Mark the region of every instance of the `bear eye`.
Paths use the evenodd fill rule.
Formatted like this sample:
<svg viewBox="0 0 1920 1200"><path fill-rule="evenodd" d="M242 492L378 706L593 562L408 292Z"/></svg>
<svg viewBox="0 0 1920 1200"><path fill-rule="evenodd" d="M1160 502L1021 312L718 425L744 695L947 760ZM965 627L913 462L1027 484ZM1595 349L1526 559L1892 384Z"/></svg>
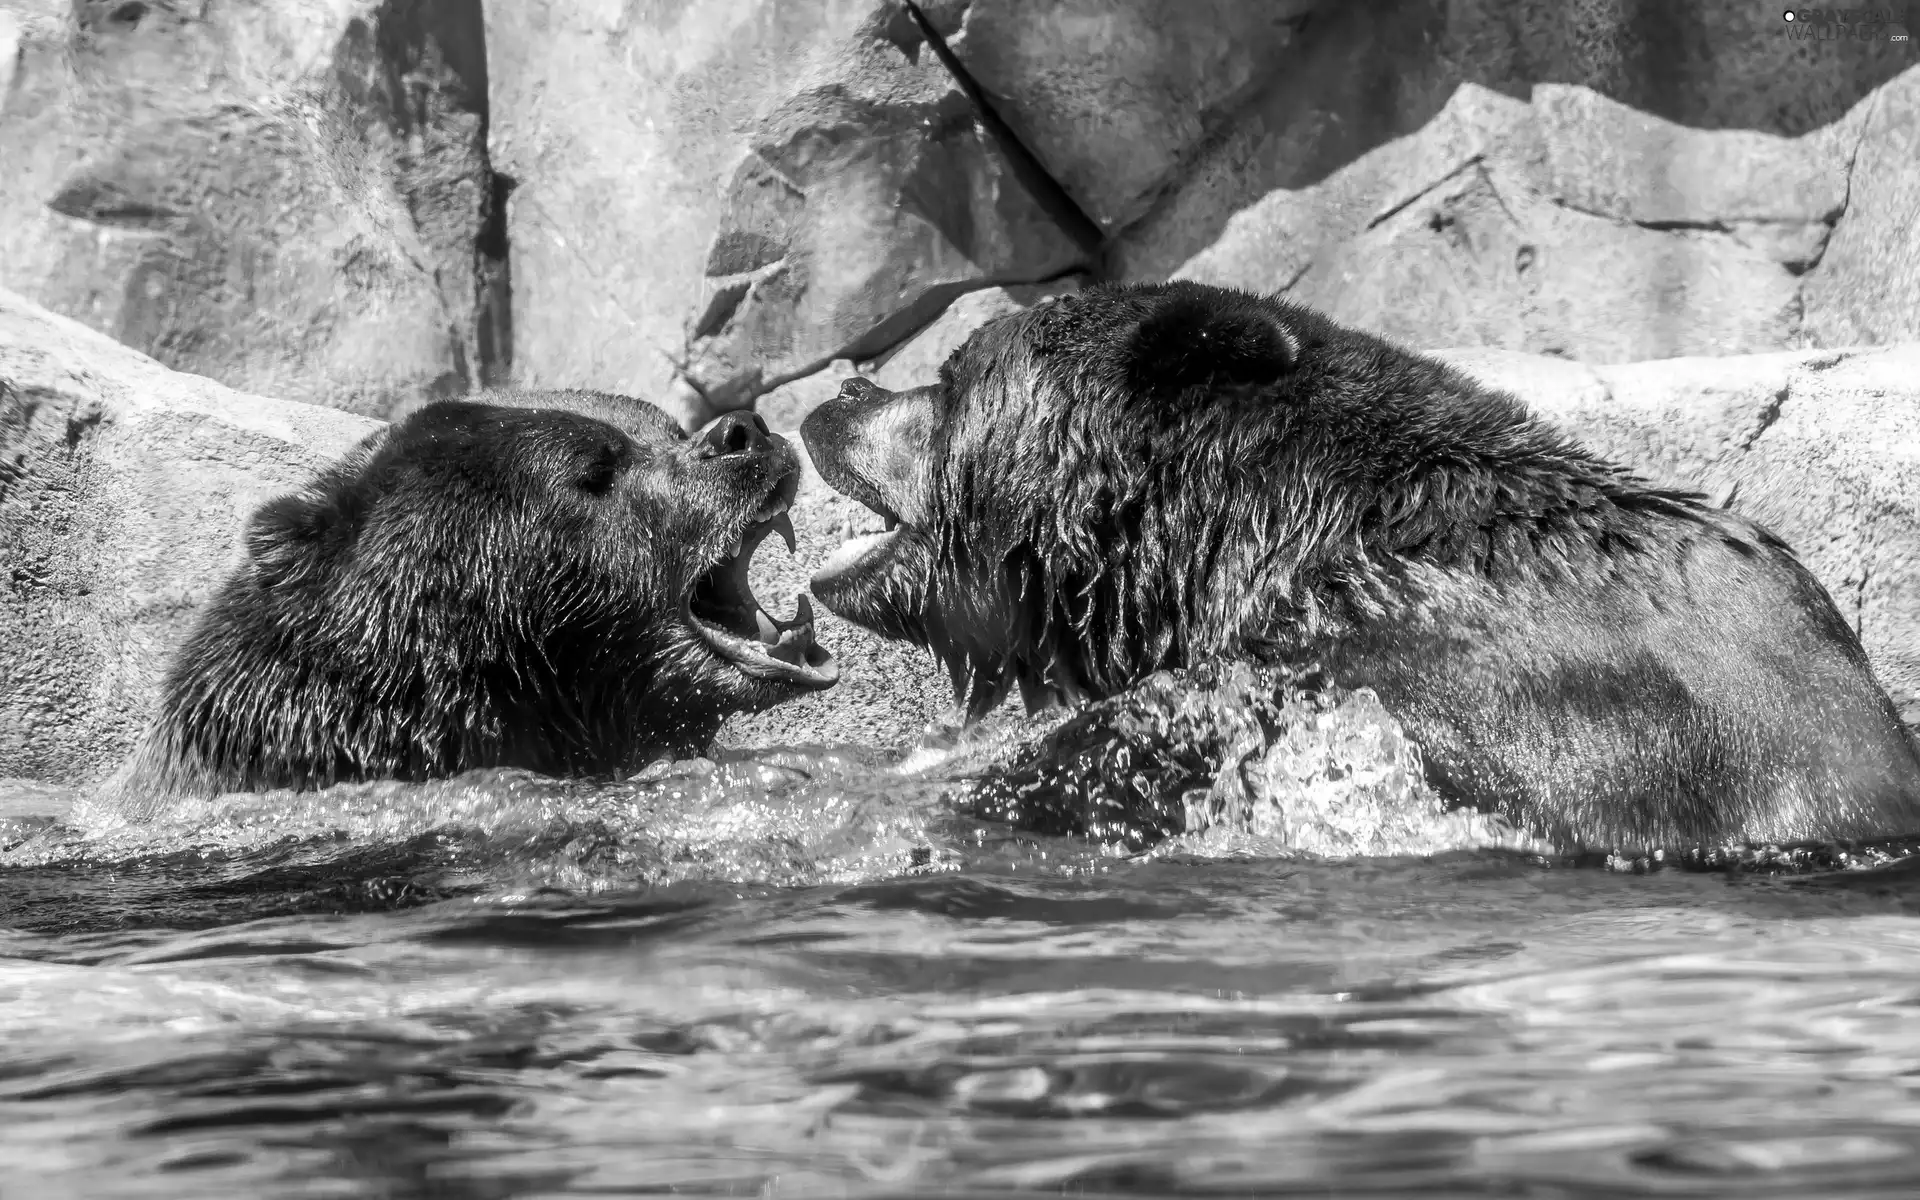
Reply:
<svg viewBox="0 0 1920 1200"><path fill-rule="evenodd" d="M576 485L580 490L593 494L601 494L609 489L629 457L630 449L627 441L610 438L595 446L585 459L576 478Z"/></svg>

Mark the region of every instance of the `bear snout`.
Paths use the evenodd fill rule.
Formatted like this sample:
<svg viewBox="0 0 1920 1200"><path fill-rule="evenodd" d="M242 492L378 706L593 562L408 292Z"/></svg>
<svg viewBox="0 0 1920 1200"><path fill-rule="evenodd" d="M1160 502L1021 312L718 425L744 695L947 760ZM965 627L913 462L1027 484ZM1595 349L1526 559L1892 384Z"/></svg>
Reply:
<svg viewBox="0 0 1920 1200"><path fill-rule="evenodd" d="M696 457L702 459L760 452L765 452L775 440L764 420L756 413L746 409L723 414L712 422L696 439Z"/></svg>

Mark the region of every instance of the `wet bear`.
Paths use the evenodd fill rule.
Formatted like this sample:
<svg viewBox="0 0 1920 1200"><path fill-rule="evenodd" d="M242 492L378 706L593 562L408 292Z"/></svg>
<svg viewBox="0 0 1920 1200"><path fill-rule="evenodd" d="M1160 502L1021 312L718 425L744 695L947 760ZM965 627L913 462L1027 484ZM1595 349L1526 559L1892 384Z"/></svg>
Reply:
<svg viewBox="0 0 1920 1200"><path fill-rule="evenodd" d="M1018 685L1030 706L1115 695L1152 672L1225 657L1313 671L1339 688L1371 688L1421 748L1429 784L1450 803L1494 811L1563 846L1606 847L1880 836L1920 832L1920 757L1832 599L1775 535L1692 494L1655 487L1589 452L1506 396L1442 365L1277 299L1180 282L1100 288L987 324L953 355L930 386L893 395L859 379L809 416L801 433L824 479L885 517L887 531L850 540L819 571L812 590L832 610L886 635L926 644L945 661L977 718Z"/></svg>
<svg viewBox="0 0 1920 1200"><path fill-rule="evenodd" d="M300 492L267 502L249 522L245 563L223 584L172 661L152 726L115 789L122 812L146 814L172 796L328 785L370 779L424 780L482 767L516 767L563 776L617 775L663 754L703 747L729 713L760 709L836 681L837 665L813 640L810 610L785 623L760 609L745 581L757 545L773 533L794 544L788 508L798 485L798 455L752 414L728 414L692 439L650 404L594 393L521 393L430 405L369 437Z"/></svg>

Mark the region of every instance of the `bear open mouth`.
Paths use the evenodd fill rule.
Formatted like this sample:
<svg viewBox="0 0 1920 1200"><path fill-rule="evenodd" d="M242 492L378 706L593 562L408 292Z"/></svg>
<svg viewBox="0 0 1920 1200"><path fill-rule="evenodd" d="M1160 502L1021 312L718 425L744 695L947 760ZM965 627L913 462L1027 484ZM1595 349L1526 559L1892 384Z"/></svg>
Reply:
<svg viewBox="0 0 1920 1200"><path fill-rule="evenodd" d="M683 619L709 648L750 676L818 690L835 684L840 670L832 654L815 642L811 604L804 592L798 598L798 611L793 621L781 622L763 609L752 593L748 575L754 553L767 536L778 532L792 554L797 547L789 509L797 480L790 476L775 491L742 534L738 545L700 576L683 601Z"/></svg>

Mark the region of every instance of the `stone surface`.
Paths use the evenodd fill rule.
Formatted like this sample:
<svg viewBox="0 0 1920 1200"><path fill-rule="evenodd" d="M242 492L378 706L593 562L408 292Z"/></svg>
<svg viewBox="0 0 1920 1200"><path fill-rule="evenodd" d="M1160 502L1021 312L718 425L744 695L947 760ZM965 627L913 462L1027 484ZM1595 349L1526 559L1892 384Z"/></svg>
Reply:
<svg viewBox="0 0 1920 1200"><path fill-rule="evenodd" d="M1547 191L1560 202L1587 213L1642 224L1709 226L1734 221L1832 222L1847 203L1847 171L1860 130L1845 121L1794 139L1750 130L1696 130L1636 110L1583 87L1544 84L1533 90L1532 107L1546 152Z"/></svg>
<svg viewBox="0 0 1920 1200"><path fill-rule="evenodd" d="M463 391L506 353L482 246L493 193L483 143L487 79L477 0L339 0L324 6L196 5L164 0L135 4L9 0L0 39L15 45L0 127L0 283L173 365L248 389L379 415L411 397Z"/></svg>
<svg viewBox="0 0 1920 1200"><path fill-rule="evenodd" d="M775 432L789 433L795 432L811 411L837 394L844 380L862 373L852 361L843 359L833 361L820 371L789 382L759 397L753 407Z"/></svg>
<svg viewBox="0 0 1920 1200"><path fill-rule="evenodd" d="M241 394L199 376L177 373L91 329L0 290L0 615L0 774L66 784L93 782L115 767L143 727L160 673L194 615L238 559L238 535L259 503L298 486L309 474L341 454L379 424L338 410Z"/></svg>
<svg viewBox="0 0 1920 1200"><path fill-rule="evenodd" d="M1136 219L1224 123L1270 82L1271 62L1297 40L1296 26L1319 0L1271 0L1253 5L1234 0L1052 0L971 0L954 50L1014 130L1086 213L1110 234Z"/></svg>
<svg viewBox="0 0 1920 1200"><path fill-rule="evenodd" d="M1593 366L1490 349L1441 352L1438 356L1492 385L1511 391L1599 452L1631 465L1653 480L1698 491L1771 528L1792 545L1860 635L1877 673L1910 723L1920 723L1920 477L1920 344L1879 349L1821 350Z"/></svg>
<svg viewBox="0 0 1920 1200"><path fill-rule="evenodd" d="M1876 87L1914 64L1913 44L1880 40L1835 43L1796 39L1778 11L1737 0L1684 0L1663 4L1584 3L1569 5L1548 0L1362 0L1318 7L1296 41L1265 64L1268 82L1189 159L1153 209L1120 233L1109 259L1125 279L1161 279L1219 239L1230 217L1278 188L1298 192L1327 180L1388 143L1426 128L1463 84L1474 84L1525 101L1536 85L1559 84L1587 87L1617 103L1697 131L1745 130L1793 139L1838 120ZM1423 188L1441 177L1436 174L1408 182Z"/></svg>
<svg viewBox="0 0 1920 1200"><path fill-rule="evenodd" d="M1687 355L1752 353L1801 345L1803 307L1800 272L1823 253L1830 224L1846 206L1848 166L1876 100L1870 98L1840 121L1794 140L1744 131L1692 131L1640 114L1585 89L1542 85L1529 105L1465 84L1425 130L1386 144L1312 188L1274 191L1231 221L1222 239L1182 267L1175 276L1282 294L1415 348L1485 345L1600 362L1624 362Z"/></svg>
<svg viewBox="0 0 1920 1200"><path fill-rule="evenodd" d="M1828 346L1920 340L1920 66L1895 79L1863 105L1867 110L1853 165L1845 215L1840 218L1818 266L1809 272L1805 285L1806 329L1811 342Z"/></svg>
<svg viewBox="0 0 1920 1200"><path fill-rule="evenodd" d="M520 183L510 202L518 380L529 386L596 386L638 395L678 408L688 424L821 368L836 357L865 358L926 321L954 294L989 282L1041 278L1072 264L1077 252L1013 178L960 92L897 6L872 0L757 1L725 6L662 5L613 15L535 3L488 8L496 87L491 139L497 166ZM926 5L937 26L953 31L961 4Z"/></svg>

